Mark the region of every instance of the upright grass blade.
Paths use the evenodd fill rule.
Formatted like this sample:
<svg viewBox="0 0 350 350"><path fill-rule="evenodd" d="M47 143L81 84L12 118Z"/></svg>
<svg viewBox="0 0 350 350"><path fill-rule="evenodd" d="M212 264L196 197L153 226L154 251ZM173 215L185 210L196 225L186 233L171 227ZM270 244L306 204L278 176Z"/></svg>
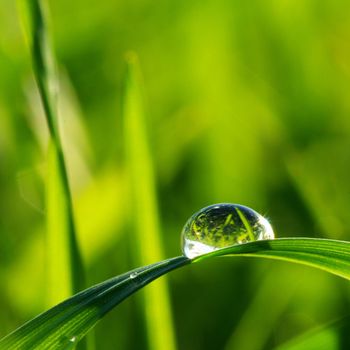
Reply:
<svg viewBox="0 0 350 350"><path fill-rule="evenodd" d="M275 348L274 350L345 350L349 347L342 347L339 335L336 329L330 328L328 329L324 329L318 332L308 333L300 337Z"/></svg>
<svg viewBox="0 0 350 350"><path fill-rule="evenodd" d="M349 326L350 318L347 312L345 312L346 316L332 322L319 326L291 339L275 348L274 350L346 350L350 348L350 341Z"/></svg>
<svg viewBox="0 0 350 350"><path fill-rule="evenodd" d="M47 237L48 247L47 253L49 270L49 277L50 283L48 297L49 304L54 304L83 288L83 269L76 239L71 196L62 145L59 133L59 125L56 108L56 100L57 78L55 74L54 59L51 49L49 40L43 1L39 0L20 0L20 9L31 54L35 76L42 102L50 134L50 145L48 165L47 208L47 225L48 233Z"/></svg>
<svg viewBox="0 0 350 350"><path fill-rule="evenodd" d="M72 248L76 244L72 240L74 231L71 225L71 213L69 207L64 185L59 167L59 163L56 145L51 140L49 145L47 167L46 201L47 229L48 233L46 238L48 283L47 284L48 302L50 307L58 302L63 300L81 289L83 283L79 257Z"/></svg>
<svg viewBox="0 0 350 350"><path fill-rule="evenodd" d="M145 124L138 60L134 53L129 53L127 57L127 72L123 102L124 134L127 164L130 181L132 203L131 208L133 228L132 245L134 256L138 264L145 265L153 261L161 260L164 256L160 236L155 179ZM149 344L149 348L155 350L161 350L165 349L172 350L176 349L167 284L167 279L163 279L144 291L144 308Z"/></svg>
<svg viewBox="0 0 350 350"><path fill-rule="evenodd" d="M37 350L42 349L66 349L73 345L77 344L81 339L97 322L101 318L114 307L127 297L153 280L170 271L187 264L191 261L185 257L178 257L170 259L144 267L141 267L87 289L81 292L30 321L0 341L0 350L23 349L33 349Z"/></svg>
<svg viewBox="0 0 350 350"><path fill-rule="evenodd" d="M80 340L96 322L120 302L150 282L170 271L187 264L218 256L244 256L269 258L288 261L307 265L321 269L350 280L350 242L323 239L303 238L286 238L253 242L224 248L201 256L191 260L185 257L178 257L136 269L87 289L70 298L28 322L0 341L0 350L25 349L65 349Z"/></svg>
<svg viewBox="0 0 350 350"><path fill-rule="evenodd" d="M288 280L289 274L281 276L278 267L272 269L264 274L262 281L260 282L251 302L245 310L240 321L226 343L224 350L260 350L265 348L267 340L269 339L279 318L290 302L296 289L296 283L290 285ZM273 301L273 307L269 309L269 312L265 312L260 316L261 306L265 304L267 300L271 299L271 290L283 290L284 292L279 294ZM253 328L254 330L254 337L247 337ZM288 284L288 288L283 287ZM262 323L265 326L261 327Z"/></svg>
<svg viewBox="0 0 350 350"><path fill-rule="evenodd" d="M346 350L350 348L350 343L349 324L350 318L346 312L346 316L339 319L317 327L289 340L273 349L275 350Z"/></svg>

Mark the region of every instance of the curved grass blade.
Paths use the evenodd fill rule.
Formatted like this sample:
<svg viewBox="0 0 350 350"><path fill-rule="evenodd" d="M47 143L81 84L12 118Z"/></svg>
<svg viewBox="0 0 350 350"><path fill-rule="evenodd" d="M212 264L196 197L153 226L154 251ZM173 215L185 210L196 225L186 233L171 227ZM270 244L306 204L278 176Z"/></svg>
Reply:
<svg viewBox="0 0 350 350"><path fill-rule="evenodd" d="M191 259L183 256L162 261L145 267L141 267L92 287L81 292L30 321L0 341L0 350L15 349L45 349L49 348L66 349L70 347L73 342L78 342L95 324L100 319L115 306L130 295L155 279L172 270L190 263L217 256L244 256L269 258L283 260L302 264L318 268L350 280L350 242L325 239L307 238L281 238L281 239L257 241L228 247Z"/></svg>
<svg viewBox="0 0 350 350"><path fill-rule="evenodd" d="M195 258L191 261L195 262L215 256L244 256L259 257L289 261L315 267L350 280L350 242L326 239L310 238L278 238L280 239L256 241L243 244L226 247Z"/></svg>
<svg viewBox="0 0 350 350"><path fill-rule="evenodd" d="M0 345L0 350L21 349L67 349L76 345L94 324L119 303L132 294L150 282L168 272L191 262L188 258L182 256L169 259L147 266L138 268L89 288L77 294L40 315L25 324L1 340Z"/></svg>

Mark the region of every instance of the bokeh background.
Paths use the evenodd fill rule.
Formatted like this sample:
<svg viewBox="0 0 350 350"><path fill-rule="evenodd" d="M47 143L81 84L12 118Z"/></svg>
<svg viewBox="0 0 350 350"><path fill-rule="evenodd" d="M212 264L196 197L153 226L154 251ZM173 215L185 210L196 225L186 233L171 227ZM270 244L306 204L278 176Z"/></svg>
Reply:
<svg viewBox="0 0 350 350"><path fill-rule="evenodd" d="M93 284L135 267L129 238L133 216L123 141L121 113L122 88L125 69L125 53L132 49L138 55L142 72L148 135L155 175L161 231L166 257L180 255L180 232L187 218L204 206L220 202L240 203L251 207L268 217L279 237L302 236L350 240L350 2L343 0L275 0L135 1L62 1L48 1L51 17L51 32L60 69L60 103L77 226L89 283ZM168 277L178 349L270 349L312 329L322 327L347 315L349 303L349 282L313 269L281 262L242 258L220 258L172 272ZM44 193L46 128L32 75L30 59L23 37L15 1L3 0L0 5L0 334L4 335L45 309L45 216ZM102 320L96 328L97 349L147 349L145 329L136 296L132 296Z"/></svg>

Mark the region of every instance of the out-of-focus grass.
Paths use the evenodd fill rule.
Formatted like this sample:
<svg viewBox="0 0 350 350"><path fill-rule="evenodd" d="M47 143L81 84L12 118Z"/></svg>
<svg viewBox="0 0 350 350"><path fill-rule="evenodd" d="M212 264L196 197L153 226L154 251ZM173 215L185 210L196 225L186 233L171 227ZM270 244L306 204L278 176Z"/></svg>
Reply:
<svg viewBox="0 0 350 350"><path fill-rule="evenodd" d="M146 119L143 104L144 98L142 92L141 74L137 56L132 51L126 55L127 71L125 81L123 103L124 135L127 167L129 179L131 203L129 216L131 224L130 245L131 254L138 265L143 266L164 259L163 244L160 236L158 206L156 188L156 182L147 134ZM143 305L149 345L149 349L160 350L166 348L170 350L175 350L176 346L168 289L167 280L164 278L143 291Z"/></svg>
<svg viewBox="0 0 350 350"><path fill-rule="evenodd" d="M48 279L46 285L48 304L52 305L60 301L83 288L84 273L76 235L71 191L69 182L67 169L60 132L60 121L58 117L57 98L59 91L55 60L51 46L47 10L43 1L39 0L29 2L25 0L18 2L19 13L30 53L34 74L40 97L40 102L44 111L45 120L49 133L47 156L46 193L47 232L46 237L46 262Z"/></svg>
<svg viewBox="0 0 350 350"><path fill-rule="evenodd" d="M133 49L140 55L146 83L149 113L149 138L159 182L163 238L167 257L179 253L179 232L188 217L202 206L219 201L242 202L269 216L279 236L309 235L349 239L348 218L349 207L347 174L350 170L348 158L350 59L348 40L350 31L349 4L345 1L253 1L248 4L236 1L178 2L94 2L77 0L73 3L68 1L50 2L53 34L59 60L66 69L82 109L92 156L89 162L92 177L74 193L78 228L88 233L82 241L91 281L97 281L131 268L125 252L126 209L130 199L125 194L125 170L122 164L121 115L115 116L120 109L125 50ZM0 276L1 334L6 333L43 309L42 298L38 298L36 285L44 282L31 283L27 280L25 294L18 281L31 275L23 271L42 271L44 216L22 200L17 187L17 174L41 162L42 156L31 126L25 120L30 114L27 100L23 92L31 75L28 57L20 31L14 1L4 0L0 6ZM262 278L270 262L238 260L204 264L196 269L177 272L170 277L175 323L180 349L202 349L223 348L233 333L244 328L240 323L254 307L255 296L259 296ZM279 320L270 325L269 336L262 348L270 348L342 314L348 305L348 283L321 273L312 273L299 284ZM126 348L135 348L136 341L131 330L143 328L131 301L111 315L97 330L100 348L114 348L116 343ZM301 269L274 262L282 275L293 281L300 276ZM273 287L269 293L269 304L288 288L288 282L277 291ZM265 310L256 309L256 322ZM208 305L208 294L214 302ZM209 274L215 283L208 283Z"/></svg>

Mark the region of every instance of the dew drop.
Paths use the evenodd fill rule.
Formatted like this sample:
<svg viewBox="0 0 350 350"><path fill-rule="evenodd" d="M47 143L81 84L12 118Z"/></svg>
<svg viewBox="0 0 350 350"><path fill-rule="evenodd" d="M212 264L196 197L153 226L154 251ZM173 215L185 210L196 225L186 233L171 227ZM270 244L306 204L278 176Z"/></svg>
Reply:
<svg viewBox="0 0 350 350"><path fill-rule="evenodd" d="M274 234L273 230L267 219L252 209L242 205L226 203L222 203L209 206L202 209L190 217L186 223L182 231L182 250L185 256L192 258L229 246L265 239L274 239Z"/></svg>
<svg viewBox="0 0 350 350"><path fill-rule="evenodd" d="M129 277L131 278L129 279L135 279L138 275L138 273L136 272L132 272L134 273L131 273Z"/></svg>
<svg viewBox="0 0 350 350"><path fill-rule="evenodd" d="M70 337L64 337L58 349L63 350L71 350L75 348L78 342L78 337L74 336Z"/></svg>

